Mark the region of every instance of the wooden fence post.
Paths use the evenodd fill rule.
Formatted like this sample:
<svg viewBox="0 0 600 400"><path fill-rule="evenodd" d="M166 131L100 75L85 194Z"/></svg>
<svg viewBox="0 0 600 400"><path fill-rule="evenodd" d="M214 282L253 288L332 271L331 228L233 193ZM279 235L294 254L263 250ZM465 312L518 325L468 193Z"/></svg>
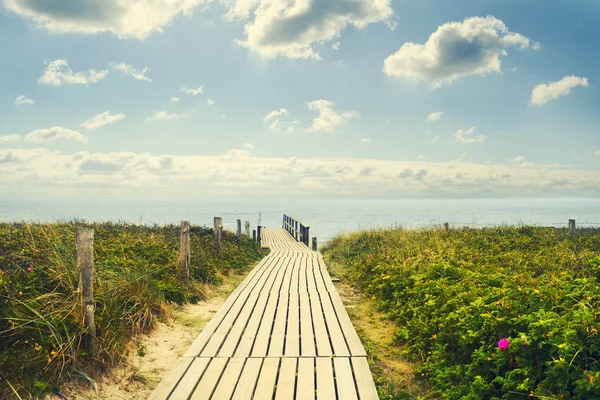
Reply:
<svg viewBox="0 0 600 400"><path fill-rule="evenodd" d="M80 272L80 284L82 299L82 312L84 319L84 326L88 329L89 333L86 338L87 349L93 356L96 348L96 328L94 318L94 313L95 307L93 297L93 279L94 257L93 250L94 230L90 228L78 228L76 234L76 241L77 261Z"/></svg>
<svg viewBox="0 0 600 400"><path fill-rule="evenodd" d="M310 233L310 227L304 227L303 243L308 247L309 247Z"/></svg>
<svg viewBox="0 0 600 400"><path fill-rule="evenodd" d="M257 229L257 242L259 245L260 248L261 246L261 234L262 226L258 226Z"/></svg>
<svg viewBox="0 0 600 400"><path fill-rule="evenodd" d="M313 237L312 240L312 249L313 251L317 251L318 248L317 243L317 237Z"/></svg>
<svg viewBox="0 0 600 400"><path fill-rule="evenodd" d="M239 239L241 236L241 220L239 219L237 219L237 226L236 235Z"/></svg>
<svg viewBox="0 0 600 400"><path fill-rule="evenodd" d="M181 221L180 228L180 241L179 262L180 270L181 274L184 279L189 279L191 275L190 270L191 253L190 244L190 225L188 221Z"/></svg>
<svg viewBox="0 0 600 400"><path fill-rule="evenodd" d="M449 229L449 224L448 222L444 222L443 225L443 231L447 232Z"/></svg>
<svg viewBox="0 0 600 400"><path fill-rule="evenodd" d="M574 219L569 219L568 223L569 233L571 235L575 235L576 231L576 220Z"/></svg>
<svg viewBox="0 0 600 400"><path fill-rule="evenodd" d="M250 225L249 221L245 221L245 228L246 236L250 237L251 236L250 229Z"/></svg>
<svg viewBox="0 0 600 400"><path fill-rule="evenodd" d="M218 252L221 250L222 242L222 228L223 224L222 219L221 217L214 217L214 235L215 247Z"/></svg>
<svg viewBox="0 0 600 400"><path fill-rule="evenodd" d="M252 231L252 237L254 242L256 242L257 237L256 233L257 233L255 229L253 230Z"/></svg>

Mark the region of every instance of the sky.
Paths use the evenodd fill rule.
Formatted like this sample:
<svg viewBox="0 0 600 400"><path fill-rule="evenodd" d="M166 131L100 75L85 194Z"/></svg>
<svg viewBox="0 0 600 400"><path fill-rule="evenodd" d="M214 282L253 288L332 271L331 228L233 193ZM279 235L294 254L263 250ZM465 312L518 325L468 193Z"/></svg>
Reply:
<svg viewBox="0 0 600 400"><path fill-rule="evenodd" d="M420 198L599 197L600 193L600 55L600 1L589 0L102 0L0 0L0 200L90 199L317 198Z"/></svg>

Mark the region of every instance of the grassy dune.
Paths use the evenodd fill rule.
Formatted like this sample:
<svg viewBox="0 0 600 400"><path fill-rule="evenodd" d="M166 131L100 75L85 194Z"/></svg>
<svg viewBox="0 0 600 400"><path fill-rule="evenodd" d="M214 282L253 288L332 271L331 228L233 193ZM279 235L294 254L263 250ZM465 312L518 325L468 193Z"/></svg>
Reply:
<svg viewBox="0 0 600 400"><path fill-rule="evenodd" d="M198 227L191 228L192 273L193 279L186 282L181 280L177 265L179 241L179 226L148 227L116 223L88 224L73 222L53 224L0 224L0 398L36 397L50 390L71 377L91 377L120 361L132 336L150 330L158 319L166 317L166 306L171 303L197 302L203 298L207 284L218 284L225 275L242 271L262 257L259 247L247 237L238 238L224 231L223 248L219 254L215 253L212 228ZM97 326L98 346L93 354L88 354L82 345L85 329L79 306L79 277L76 265L75 238L76 227L84 225L95 229L94 253L95 263L94 295L96 303L95 317Z"/></svg>
<svg viewBox="0 0 600 400"><path fill-rule="evenodd" d="M451 399L515 399L532 398L555 399L599 399L600 392L600 230L581 230L571 237L565 229L537 227L497 227L481 229L458 229L447 232L433 229L419 230L398 229L367 231L335 238L322 250L327 260L344 266L342 274L366 296L374 300L377 305L396 325L394 341L410 360L416 361L415 375L433 388L430 396Z"/></svg>

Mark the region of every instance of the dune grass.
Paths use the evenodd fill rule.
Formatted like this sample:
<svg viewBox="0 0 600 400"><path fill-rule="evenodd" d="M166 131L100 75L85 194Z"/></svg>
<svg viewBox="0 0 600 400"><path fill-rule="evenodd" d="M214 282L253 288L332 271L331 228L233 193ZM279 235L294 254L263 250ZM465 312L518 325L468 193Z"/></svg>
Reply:
<svg viewBox="0 0 600 400"><path fill-rule="evenodd" d="M251 239L224 232L222 251L218 255L214 248L212 229L193 226L191 230L191 268L193 280L183 281L178 269L179 226L142 226L119 223L86 224L82 222L52 224L0 223L0 398L35 398L53 389L72 377L90 378L121 361L130 339L138 334L149 331L159 319L167 317L167 304L174 303L196 302L204 298L206 284L218 284L224 275L243 271L250 265L262 258L261 250ZM95 256L94 295L96 304L97 346L93 354L89 354L82 345L86 332L80 308L79 275L76 263L75 232L79 226L92 227L95 231L94 250Z"/></svg>
<svg viewBox="0 0 600 400"><path fill-rule="evenodd" d="M344 265L344 275L397 324L393 339L408 358L416 362L415 375L433 388L431 395L449 399L519 399L523 398L558 399L600 399L600 234L600 230L584 229L571 236L566 229L522 226L475 229L456 229L445 232L440 229L408 230L404 229L372 230L334 238L322 251L328 261ZM508 340L508 348L499 343L504 337Z"/></svg>

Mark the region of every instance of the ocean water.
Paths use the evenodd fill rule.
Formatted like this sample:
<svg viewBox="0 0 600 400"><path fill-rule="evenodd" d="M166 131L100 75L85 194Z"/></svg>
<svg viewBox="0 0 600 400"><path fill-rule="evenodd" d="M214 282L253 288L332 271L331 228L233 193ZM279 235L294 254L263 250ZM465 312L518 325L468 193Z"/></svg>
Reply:
<svg viewBox="0 0 600 400"><path fill-rule="evenodd" d="M420 200L368 199L272 200L180 201L0 201L0 222L24 221L33 222L52 222L79 219L87 221L122 221L147 224L177 224L182 220L187 220L196 225L212 226L214 216L222 216L225 230L235 230L237 219L250 221L253 230L259 223L267 227L280 227L284 213L295 217L311 227L310 234L317 237L320 243L326 242L333 236L362 229L401 226L412 228L433 226L448 222L454 227L467 226L520 225L567 226L568 219L574 218L580 226L600 227L600 199L424 199Z"/></svg>

